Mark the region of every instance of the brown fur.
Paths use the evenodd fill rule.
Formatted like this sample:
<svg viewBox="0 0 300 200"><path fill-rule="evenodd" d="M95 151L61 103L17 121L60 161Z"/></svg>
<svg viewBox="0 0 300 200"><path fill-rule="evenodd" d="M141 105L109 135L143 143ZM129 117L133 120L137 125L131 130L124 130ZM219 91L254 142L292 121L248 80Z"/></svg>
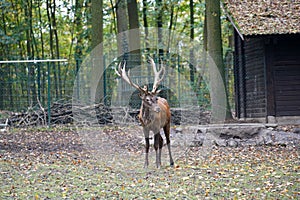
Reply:
<svg viewBox="0 0 300 200"><path fill-rule="evenodd" d="M165 69L161 62L161 70L157 71L154 61L151 57L150 62L153 68L154 76L153 88L151 92L148 91L148 87L146 85L142 88L138 85L132 82L129 75L129 69L127 75L125 67L127 66L125 61L122 68L122 63L119 63L117 71L116 69L116 74L119 76L130 85L140 91L140 98L142 99L142 103L139 115L139 119L142 125L146 143L145 148L145 167L148 167L148 163L149 143L150 137L149 139L150 130L154 135L154 146L156 153L156 166L160 168L161 162L161 152L163 145L163 139L160 134L160 129L163 128L166 137L170 160L170 165L173 166L174 164L171 154L170 139L170 123L171 115L170 108L166 99L156 96L161 90L157 90L159 84L163 79L165 73Z"/></svg>
<svg viewBox="0 0 300 200"><path fill-rule="evenodd" d="M142 125L145 136L146 144L146 152L145 167L149 166L148 165L149 140L150 131L152 131L154 135L154 147L156 151L156 164L159 168L161 164L161 150L163 146L163 139L160 134L160 129L163 128L165 134L166 140L168 147L170 159L170 166L174 165L174 163L171 155L170 144L170 127L171 115L170 108L166 99L160 97L152 96L152 94L148 94L152 97L157 99L154 104L146 106L149 103L145 102L146 96L142 98L142 103L139 115L139 119ZM155 109L158 105L160 112L155 111Z"/></svg>

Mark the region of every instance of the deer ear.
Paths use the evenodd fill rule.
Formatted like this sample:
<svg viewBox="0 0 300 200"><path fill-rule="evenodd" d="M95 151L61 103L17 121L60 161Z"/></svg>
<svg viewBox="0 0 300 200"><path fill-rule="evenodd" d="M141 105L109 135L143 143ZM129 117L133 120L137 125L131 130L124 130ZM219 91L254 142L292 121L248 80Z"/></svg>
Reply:
<svg viewBox="0 0 300 200"><path fill-rule="evenodd" d="M142 100L145 96L145 93L139 93L139 96Z"/></svg>
<svg viewBox="0 0 300 200"><path fill-rule="evenodd" d="M144 93L148 93L148 86L146 85L144 85L143 90L146 92Z"/></svg>

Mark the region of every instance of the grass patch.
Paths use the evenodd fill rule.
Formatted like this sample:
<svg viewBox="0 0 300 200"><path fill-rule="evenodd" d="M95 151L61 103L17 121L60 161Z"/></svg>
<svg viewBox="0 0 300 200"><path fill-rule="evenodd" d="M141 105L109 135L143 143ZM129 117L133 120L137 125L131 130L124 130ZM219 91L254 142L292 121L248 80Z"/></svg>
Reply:
<svg viewBox="0 0 300 200"><path fill-rule="evenodd" d="M105 199L195 199L300 199L300 162L299 147L270 147L230 148L212 148L205 160L200 154L201 147L191 148L186 158L178 158L174 168L168 167L165 159L161 169L155 169L153 159L149 169L143 169L142 164L144 158L142 154L138 154L127 159L125 158L120 162L108 159L113 157L95 159L93 150L83 149L77 134L64 131L59 134L55 132L40 131L27 133L16 132L12 133L1 133L0 138L1 149L0 154L0 178L1 184L0 199ZM31 144L36 135L39 146ZM67 142L74 146L62 146ZM49 135L56 135L50 138ZM44 147L45 142L49 143Z"/></svg>

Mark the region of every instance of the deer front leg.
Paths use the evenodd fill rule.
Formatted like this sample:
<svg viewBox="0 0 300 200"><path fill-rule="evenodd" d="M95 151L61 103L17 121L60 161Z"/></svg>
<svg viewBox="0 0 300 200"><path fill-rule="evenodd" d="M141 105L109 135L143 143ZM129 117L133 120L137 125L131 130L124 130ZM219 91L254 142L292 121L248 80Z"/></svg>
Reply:
<svg viewBox="0 0 300 200"><path fill-rule="evenodd" d="M148 157L150 144L149 141L149 131L145 129L144 128L145 143L145 159L144 168L147 168L149 164Z"/></svg>
<svg viewBox="0 0 300 200"><path fill-rule="evenodd" d="M144 168L147 168L149 164L148 157L150 144L149 143L149 138L145 138L146 145L145 146L145 161Z"/></svg>
<svg viewBox="0 0 300 200"><path fill-rule="evenodd" d="M157 168L160 168L161 164L161 153L163 145L163 139L160 134L161 133L158 133L154 135L154 146L156 153L156 164Z"/></svg>

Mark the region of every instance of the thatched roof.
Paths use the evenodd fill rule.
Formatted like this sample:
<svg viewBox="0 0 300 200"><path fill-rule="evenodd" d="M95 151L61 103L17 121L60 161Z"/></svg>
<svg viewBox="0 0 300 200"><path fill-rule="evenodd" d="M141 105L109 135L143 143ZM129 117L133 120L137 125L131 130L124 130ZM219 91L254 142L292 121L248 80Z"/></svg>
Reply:
<svg viewBox="0 0 300 200"><path fill-rule="evenodd" d="M300 0L224 0L224 9L227 13L232 22L238 30L242 35L272 34L283 34L300 33Z"/></svg>

